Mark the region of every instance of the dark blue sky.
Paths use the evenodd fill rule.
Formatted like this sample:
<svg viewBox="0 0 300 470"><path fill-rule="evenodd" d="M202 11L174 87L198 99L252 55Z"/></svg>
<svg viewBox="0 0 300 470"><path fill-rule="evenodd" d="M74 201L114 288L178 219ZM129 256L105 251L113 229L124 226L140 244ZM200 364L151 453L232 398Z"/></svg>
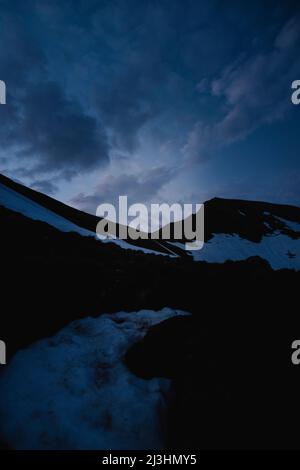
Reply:
<svg viewBox="0 0 300 470"><path fill-rule="evenodd" d="M245 1L183 0L13 0L0 1L0 77L7 85L7 104L0 107L1 171L35 188L92 213L101 202L114 202L119 194L127 194L131 202L201 202L214 196L253 199L300 204L300 172L299 153L300 107L291 104L291 82L300 78L300 1L274 0Z"/></svg>

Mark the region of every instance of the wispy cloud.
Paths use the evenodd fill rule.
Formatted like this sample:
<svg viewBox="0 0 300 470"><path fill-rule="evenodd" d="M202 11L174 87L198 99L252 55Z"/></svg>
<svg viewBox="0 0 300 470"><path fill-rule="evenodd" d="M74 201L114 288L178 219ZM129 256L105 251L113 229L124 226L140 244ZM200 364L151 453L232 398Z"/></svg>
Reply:
<svg viewBox="0 0 300 470"><path fill-rule="evenodd" d="M225 109L221 118L214 122L209 124L202 121L197 121L189 133L186 144L183 148L183 153L187 159L202 161L210 157L222 147L244 139L256 129L261 126L269 124L282 118L291 109L290 96L290 87L300 68L300 58L298 52L300 45L300 17L294 17L286 23L276 36L270 50L261 51L247 57L243 57L226 67L218 78L214 79L211 84L211 94L220 100L220 108Z"/></svg>

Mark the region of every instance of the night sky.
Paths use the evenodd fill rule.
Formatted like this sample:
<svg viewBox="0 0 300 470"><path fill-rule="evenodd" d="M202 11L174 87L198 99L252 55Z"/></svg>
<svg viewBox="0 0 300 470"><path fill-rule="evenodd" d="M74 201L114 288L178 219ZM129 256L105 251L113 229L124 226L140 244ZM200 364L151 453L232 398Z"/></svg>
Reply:
<svg viewBox="0 0 300 470"><path fill-rule="evenodd" d="M130 202L202 202L215 196L300 204L300 161L299 157L300 107L291 103L291 82L300 78L300 1L276 0L239 1L187 0L14 0L0 1L0 78L7 83L7 105L0 105L0 154L1 172L69 204L93 213L101 202L115 202L119 195L128 194Z"/></svg>

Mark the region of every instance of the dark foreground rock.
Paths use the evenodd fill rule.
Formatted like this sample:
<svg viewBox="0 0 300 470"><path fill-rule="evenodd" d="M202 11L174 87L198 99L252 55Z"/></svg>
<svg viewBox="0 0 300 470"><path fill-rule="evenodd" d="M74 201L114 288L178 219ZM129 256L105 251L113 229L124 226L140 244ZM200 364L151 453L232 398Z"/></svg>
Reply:
<svg viewBox="0 0 300 470"><path fill-rule="evenodd" d="M190 317L172 319L152 328L144 340L132 347L124 359L131 371L143 378L162 376L172 378L174 395L170 406L169 427L169 447L179 449L296 449L299 445L299 430L300 412L298 404L300 385L300 368L291 363L291 342L300 335L300 321L297 305L297 282L256 284L253 280L249 285L232 286L231 290L220 287L215 291L211 290L211 302L199 302L199 309Z"/></svg>

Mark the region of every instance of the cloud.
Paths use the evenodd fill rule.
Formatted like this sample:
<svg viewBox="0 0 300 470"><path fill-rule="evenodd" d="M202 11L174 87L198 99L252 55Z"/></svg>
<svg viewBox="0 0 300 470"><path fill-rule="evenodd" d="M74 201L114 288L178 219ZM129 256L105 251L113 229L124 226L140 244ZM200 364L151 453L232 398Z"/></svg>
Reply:
<svg viewBox="0 0 300 470"><path fill-rule="evenodd" d="M59 85L53 82L40 83L38 87L27 90L26 99L26 105L23 109L23 114L16 131L18 138L18 143L21 148L18 152L22 157L29 158L35 157L37 162L34 166L33 173L47 173L53 171L61 171L68 168L75 172L88 171L108 161L108 148L104 132L99 127L95 118L88 116L77 102L67 97Z"/></svg>
<svg viewBox="0 0 300 470"><path fill-rule="evenodd" d="M125 2L115 1L112 20L112 8L110 4L95 15L93 19L95 37L105 43L109 42L109 54L111 62L102 64L108 68L103 73L110 78L102 83L101 79L95 88L94 95L99 114L107 127L111 136L112 147L123 152L132 153L139 147L139 131L148 123L162 113L168 98L168 87L174 76L169 62L166 58L174 44L174 31L170 28L169 21L175 18L172 6L168 11L163 5L144 2ZM107 22L112 23L113 33L105 31L105 35L99 25ZM162 87L166 91L162 96ZM99 54L99 63L102 58Z"/></svg>
<svg viewBox="0 0 300 470"><path fill-rule="evenodd" d="M278 35L275 40L275 46L280 49L284 50L294 45L297 41L299 37L299 17L294 17L289 20L284 26Z"/></svg>
<svg viewBox="0 0 300 470"><path fill-rule="evenodd" d="M161 189L173 179L173 196L180 181L186 194L185 178L195 170L191 179L196 187L199 168L190 169L190 163L207 161L224 147L247 138L256 128L277 121L285 116L290 105L290 80L297 78L299 67L299 18L290 16L298 2L274 0L270 9L269 0L256 1L247 6L242 2L176 0L172 1L132 0L99 1L23 0L1 1L0 78L7 82L8 104L0 108L0 160L6 171L47 192L59 189L59 198L68 198L85 184L90 185L102 173L99 185L95 190L82 195L77 201L93 212L100 199L127 191L135 201L159 196ZM148 170L151 165L162 171Z"/></svg>
<svg viewBox="0 0 300 470"><path fill-rule="evenodd" d="M273 43L271 50L254 54L240 59L224 69L220 77L212 81L211 86L212 96L220 100L220 108L225 108L223 116L213 123L207 124L201 121L197 121L189 133L186 144L182 149L186 159L202 161L209 158L222 147L244 139L259 127L276 121L284 117L291 108L290 97L290 89L291 83L296 77L300 67L300 58L298 54L300 43L300 20L298 16L289 20L278 33Z"/></svg>
<svg viewBox="0 0 300 470"><path fill-rule="evenodd" d="M50 65L45 48L41 47L25 19L27 11L23 11L24 16L15 14L14 7L5 2L3 14L1 19L3 28L0 50L0 57L1 79L5 80L7 87L7 104L0 107L0 116L1 122L0 133L2 152L6 158L10 160L11 165L15 164L16 172L31 177L53 173L58 174L61 178L74 176L80 172L87 172L109 162L109 149L105 129L100 124L97 116L91 114L83 107L78 98L68 92L57 79L49 79L49 69ZM17 7L22 10L21 2ZM34 18L34 9L32 13Z"/></svg>
<svg viewBox="0 0 300 470"><path fill-rule="evenodd" d="M54 194L58 189L58 188L52 181L48 180L36 180L38 181L34 181L30 186L32 188L47 194L50 195Z"/></svg>
<svg viewBox="0 0 300 470"><path fill-rule="evenodd" d="M87 114L76 100L68 97L57 82L48 81L36 83L32 86L27 86L23 96L7 105L6 109L1 112L3 120L1 135L3 147L8 152L22 164L18 171L32 176L52 173L56 173L63 177L65 175L74 176L80 172L87 172L102 165L107 164L109 160L109 149L104 129L98 123L96 118Z"/></svg>
<svg viewBox="0 0 300 470"><path fill-rule="evenodd" d="M93 17L93 33L102 46L100 53L94 52L94 57L102 61L99 82L95 88L94 96L100 116L109 130L112 147L130 154L137 151L141 144L141 132L146 127L164 120L165 132L173 133L173 127L178 126L177 120L183 123L190 118L191 110L199 96L199 92L205 91L209 74L216 71L231 53L235 40L235 34L227 28L227 22L219 19L217 2L175 1L171 2L131 1L118 1L105 4ZM215 35L222 36L226 31L227 40L221 43L214 41ZM171 139L169 134L165 140Z"/></svg>
<svg viewBox="0 0 300 470"><path fill-rule="evenodd" d="M177 173L176 169L168 167L157 167L147 171L141 172L138 174L123 174L118 176L108 175L98 184L93 192L89 195L81 193L74 197L70 202L77 207L82 210L95 214L97 206L102 203L108 203L117 204L119 195L127 195L129 204L136 203L146 203L158 197L159 192Z"/></svg>

